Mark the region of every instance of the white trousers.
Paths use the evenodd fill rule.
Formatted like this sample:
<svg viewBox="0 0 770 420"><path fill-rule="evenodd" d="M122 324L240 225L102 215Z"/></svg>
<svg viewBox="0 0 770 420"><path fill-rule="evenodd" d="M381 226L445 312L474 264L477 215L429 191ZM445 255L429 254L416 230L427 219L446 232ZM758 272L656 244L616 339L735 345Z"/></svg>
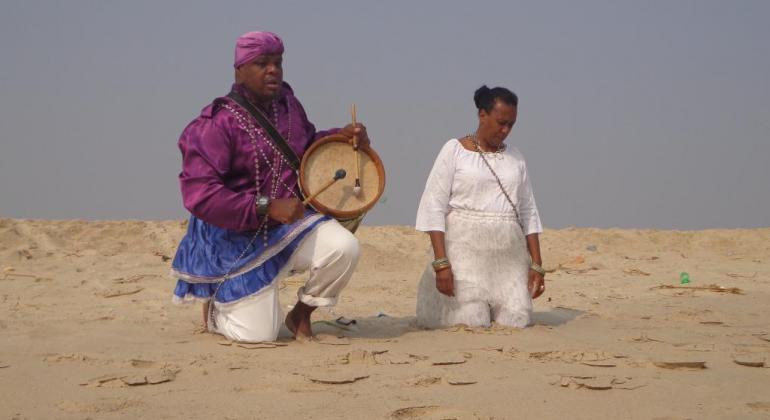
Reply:
<svg viewBox="0 0 770 420"><path fill-rule="evenodd" d="M284 315L279 302L279 284L281 279L299 272L309 271L309 277L304 286L298 289L298 299L309 306L332 306L336 304L340 292L347 284L357 263L359 255L359 244L356 237L335 220L330 220L319 225L304 238L287 263L271 284L255 294L233 303L214 303L213 316L215 322L209 322L209 329L234 341L249 342L274 341L277 337L284 320Z"/></svg>

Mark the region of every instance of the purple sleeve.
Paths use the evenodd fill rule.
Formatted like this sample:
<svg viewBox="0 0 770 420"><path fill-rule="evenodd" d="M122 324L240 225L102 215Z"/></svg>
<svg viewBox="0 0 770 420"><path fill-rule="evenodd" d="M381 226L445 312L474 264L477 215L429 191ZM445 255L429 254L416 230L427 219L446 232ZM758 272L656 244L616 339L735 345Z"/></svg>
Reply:
<svg viewBox="0 0 770 420"><path fill-rule="evenodd" d="M233 158L233 151L230 137L222 127L216 125L213 119L199 118L186 128L179 140L179 147L183 156L182 171L179 176L181 191L185 208L203 221L222 228L240 231L258 229L261 220L256 213L255 203L255 192L251 191L237 192L228 188L224 181L230 172Z"/></svg>
<svg viewBox="0 0 770 420"><path fill-rule="evenodd" d="M332 128L330 129L316 132L314 138L313 136L312 142L314 142L324 137L334 134L338 133L342 129L340 128Z"/></svg>

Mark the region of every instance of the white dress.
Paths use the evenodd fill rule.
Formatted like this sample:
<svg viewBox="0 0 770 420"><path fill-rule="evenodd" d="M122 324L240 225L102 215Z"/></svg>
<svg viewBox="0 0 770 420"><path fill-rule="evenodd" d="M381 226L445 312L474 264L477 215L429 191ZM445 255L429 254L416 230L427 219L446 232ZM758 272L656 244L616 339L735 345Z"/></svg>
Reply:
<svg viewBox="0 0 770 420"><path fill-rule="evenodd" d="M513 210L499 186L496 179L477 152L465 149L457 139L451 139L442 147L429 176L418 208L416 229L422 231L444 231L447 256L451 262L454 280L455 296L450 298L437 291L435 284L435 274L430 264L426 266L418 287L417 306L417 320L420 325L430 328L438 328L459 324L474 326L489 326L492 321L508 326L523 327L530 323L532 303L527 287L530 258L526 245L525 235L542 232L542 228L523 156L515 147L508 147L503 153L485 153L485 157L497 174L517 208L521 220L516 220Z"/></svg>

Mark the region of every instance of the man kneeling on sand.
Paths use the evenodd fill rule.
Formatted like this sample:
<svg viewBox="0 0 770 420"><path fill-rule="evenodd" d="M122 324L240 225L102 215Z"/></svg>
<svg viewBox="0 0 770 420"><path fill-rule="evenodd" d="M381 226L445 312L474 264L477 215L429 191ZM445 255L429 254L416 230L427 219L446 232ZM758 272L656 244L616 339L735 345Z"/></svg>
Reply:
<svg viewBox="0 0 770 420"><path fill-rule="evenodd" d="M204 324L209 331L219 333L232 340L253 342L276 340L282 323L298 338L312 336L310 316L317 307L335 305L341 291L349 281L359 256L358 240L335 220L306 208L298 196L296 163L313 141L337 132L368 146L369 140L364 126L359 124L317 132L290 86L283 81L283 42L277 35L267 32L249 32L237 40L234 64L236 81L228 95L214 100L185 128L178 142L183 157L182 170L179 176L184 204L191 214L187 232L180 244L171 270L178 280L173 299L178 302L200 300L204 302ZM283 317L278 298L278 280L292 272L310 271L309 279L298 291L298 300L287 316Z"/></svg>

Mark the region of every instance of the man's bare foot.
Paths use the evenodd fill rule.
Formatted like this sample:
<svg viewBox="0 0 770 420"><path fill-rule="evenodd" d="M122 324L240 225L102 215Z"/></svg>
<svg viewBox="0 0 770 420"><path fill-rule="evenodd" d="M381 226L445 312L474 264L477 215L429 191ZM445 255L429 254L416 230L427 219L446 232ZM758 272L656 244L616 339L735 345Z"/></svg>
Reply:
<svg viewBox="0 0 770 420"><path fill-rule="evenodd" d="M296 340L300 340L301 341L305 339L305 337L298 334L297 333L297 327L294 322L293 317L293 311L290 311L287 315L284 322L287 328L294 336Z"/></svg>
<svg viewBox="0 0 770 420"><path fill-rule="evenodd" d="M285 321L285 325L294 335L296 339L301 340L312 338L312 332L310 316L315 309L316 308L305 304L300 301L294 307L287 315Z"/></svg>

